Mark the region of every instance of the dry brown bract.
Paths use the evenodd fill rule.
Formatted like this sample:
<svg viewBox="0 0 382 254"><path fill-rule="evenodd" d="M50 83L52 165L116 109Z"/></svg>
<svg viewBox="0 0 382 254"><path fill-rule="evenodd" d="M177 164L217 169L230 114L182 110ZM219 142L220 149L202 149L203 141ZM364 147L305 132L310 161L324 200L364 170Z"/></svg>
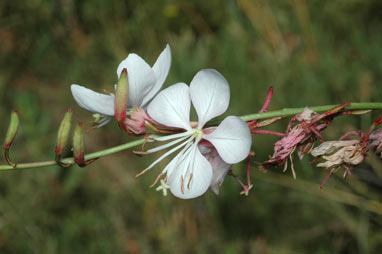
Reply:
<svg viewBox="0 0 382 254"><path fill-rule="evenodd" d="M345 178L349 174L352 167L359 164L365 160L368 149L367 143L361 142L362 140L331 141L328 141L323 143L311 151L311 155L315 157L321 156L325 161L317 164L317 167L323 167L329 170L331 174L335 173L342 166L346 168L344 175Z"/></svg>

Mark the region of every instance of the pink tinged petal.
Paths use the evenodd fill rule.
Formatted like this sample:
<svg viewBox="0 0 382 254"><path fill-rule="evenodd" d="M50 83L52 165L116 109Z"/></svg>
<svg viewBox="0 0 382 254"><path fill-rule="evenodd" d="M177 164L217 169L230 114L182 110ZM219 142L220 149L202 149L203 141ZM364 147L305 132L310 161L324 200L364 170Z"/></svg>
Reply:
<svg viewBox="0 0 382 254"><path fill-rule="evenodd" d="M142 58L135 54L129 54L127 58L120 63L117 69L118 80L120 77L123 69L127 68L129 89L128 98L128 103L131 107L140 106L144 98L150 91L153 87L156 81L156 78L154 72L151 68Z"/></svg>
<svg viewBox="0 0 382 254"><path fill-rule="evenodd" d="M213 173L210 185L210 187L215 194L218 195L219 193L220 187L223 182L225 177L230 169L231 169L232 165L227 163L222 159L214 148L209 148L203 145L199 144L199 148L202 153L210 163L212 167Z"/></svg>
<svg viewBox="0 0 382 254"><path fill-rule="evenodd" d="M108 95L100 93L98 93L79 85L73 84L71 87L71 91L74 98L78 105L84 109L94 113L96 113L107 116L114 116L114 95L112 94Z"/></svg>
<svg viewBox="0 0 382 254"><path fill-rule="evenodd" d="M190 130L191 128L189 117L191 104L189 92L189 88L186 84L182 83L178 83L161 91L153 100L149 105L147 111L150 117L157 122L166 126L180 128Z"/></svg>
<svg viewBox="0 0 382 254"><path fill-rule="evenodd" d="M207 122L213 118L222 114L227 110L229 103L230 96L230 92L228 83L224 77L220 73L215 70L211 69L206 69L200 71L196 74L191 82L190 87L190 93L192 102L196 110L199 119L198 128L202 128L205 124Z"/></svg>
<svg viewBox="0 0 382 254"><path fill-rule="evenodd" d="M225 162L223 160L220 156L216 156L218 157L215 157L211 160L209 160L212 166L213 171L213 175L211 180L210 187L215 194L218 195L219 193L220 187L223 182L225 177L230 169L231 169L232 165Z"/></svg>
<svg viewBox="0 0 382 254"><path fill-rule="evenodd" d="M164 49L160 55L152 68L156 77L156 81L155 84L143 100L142 105L142 107L146 106L149 101L159 92L163 85L166 79L170 69L171 63L171 50L169 45L167 44L165 49Z"/></svg>
<svg viewBox="0 0 382 254"><path fill-rule="evenodd" d="M194 150L185 158L184 158L172 172L168 179L167 184L169 184L171 188L170 189L174 196L184 199L189 199L194 198L200 196L206 192L210 184L212 176L212 169L210 164L204 156L200 152L196 145L190 148Z"/></svg>
<svg viewBox="0 0 382 254"><path fill-rule="evenodd" d="M239 162L246 158L249 154L252 141L249 129L247 125L243 120L238 117L234 116L227 116L220 124L212 133L203 135L203 138L211 142L214 146L219 154L226 163L233 164Z"/></svg>

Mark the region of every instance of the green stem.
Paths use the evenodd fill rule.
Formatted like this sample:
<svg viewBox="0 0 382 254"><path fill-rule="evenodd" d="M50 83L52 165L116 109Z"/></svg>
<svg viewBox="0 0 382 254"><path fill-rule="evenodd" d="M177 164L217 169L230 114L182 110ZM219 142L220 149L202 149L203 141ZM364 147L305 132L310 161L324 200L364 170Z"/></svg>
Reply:
<svg viewBox="0 0 382 254"><path fill-rule="evenodd" d="M264 119L278 117L283 117L290 116L298 114L302 112L304 108L286 108L284 109L275 111L271 111L263 113L259 113L247 115L241 117L244 121L248 121L260 119ZM382 103L351 103L350 106L346 107L346 111L351 110L357 110L378 109L382 109ZM338 105L327 105L323 106L318 106L310 107L308 108L318 113L321 112L325 112Z"/></svg>
<svg viewBox="0 0 382 254"><path fill-rule="evenodd" d="M98 158L115 153L137 146L141 145L144 143L145 139L140 139L138 140L132 141L121 145L106 149L85 155L85 161L93 159ZM57 162L53 160L49 161L35 162L27 163L23 163L17 164L16 168L11 167L13 166L5 165L0 165L0 171L12 170L25 169L34 168L38 168L50 166L57 165ZM74 163L74 159L75 158L71 157L70 158L66 158L61 160L62 163L72 164Z"/></svg>
<svg viewBox="0 0 382 254"><path fill-rule="evenodd" d="M275 111L271 111L263 113L259 113L241 116L244 121L249 121L261 119L265 119L277 117L285 117L295 115L302 112L304 108L286 108L284 109ZM129 149L136 146L144 144L145 138L133 141L117 146L92 153L86 155L84 160L89 160L102 157L108 155L112 154ZM56 161L52 160L48 161L25 163L20 163L14 168L8 165L0 165L0 171L15 170L33 168L37 168L46 167L50 166L57 165ZM382 109L382 103L351 103L345 110L357 110L378 109ZM324 106L308 107L312 110L318 112L324 112L338 105L326 105ZM65 163L73 164L75 158L71 157L60 160ZM211 121L210 124L217 124L221 121Z"/></svg>

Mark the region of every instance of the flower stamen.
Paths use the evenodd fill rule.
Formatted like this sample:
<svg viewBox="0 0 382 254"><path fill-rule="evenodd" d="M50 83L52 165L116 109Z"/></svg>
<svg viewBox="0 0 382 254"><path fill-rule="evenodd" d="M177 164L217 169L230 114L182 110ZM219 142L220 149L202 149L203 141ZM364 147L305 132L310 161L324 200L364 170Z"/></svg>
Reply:
<svg viewBox="0 0 382 254"><path fill-rule="evenodd" d="M148 150L147 152L151 153L159 151L165 149L174 145L186 139L188 137L186 136L181 138L180 138L172 141L166 144L153 148Z"/></svg>
<svg viewBox="0 0 382 254"><path fill-rule="evenodd" d="M194 137L192 136L184 142L170 150L165 153L161 156L148 167L148 169L151 169L153 167L162 160L166 157L178 150L182 147L191 142ZM164 149L163 146L165 146L164 144L162 147L162 149ZM179 140L181 141L184 139ZM177 141L179 142L178 139ZM151 152L150 149L149 151Z"/></svg>
<svg viewBox="0 0 382 254"><path fill-rule="evenodd" d="M163 175L162 171L156 178L153 183L153 184L148 187L152 188L155 184L156 185L158 181Z"/></svg>
<svg viewBox="0 0 382 254"><path fill-rule="evenodd" d="M140 173L136 174L135 178L136 177L137 178L147 172L150 168L145 168L147 169L142 170Z"/></svg>

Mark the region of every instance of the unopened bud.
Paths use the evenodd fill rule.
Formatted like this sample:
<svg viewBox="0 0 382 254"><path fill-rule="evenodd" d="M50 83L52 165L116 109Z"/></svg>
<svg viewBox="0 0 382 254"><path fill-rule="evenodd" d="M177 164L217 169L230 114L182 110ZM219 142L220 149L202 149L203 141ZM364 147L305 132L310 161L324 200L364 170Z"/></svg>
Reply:
<svg viewBox="0 0 382 254"><path fill-rule="evenodd" d="M250 126L250 128L251 130L257 128L263 127L273 124L282 119L282 117L274 117L276 118L272 118L264 120L260 122L253 124L255 125Z"/></svg>
<svg viewBox="0 0 382 254"><path fill-rule="evenodd" d="M71 126L71 121L73 113L71 109L68 109L60 125L58 132L57 141L55 151L57 156L62 154L62 153L64 150L67 143L68 137L69 139L69 134Z"/></svg>
<svg viewBox="0 0 382 254"><path fill-rule="evenodd" d="M9 154L9 150L13 142L18 130L19 124L18 110L14 110L11 114L9 127L8 128L4 144L3 149L4 147L4 157L8 164L13 167L15 168L16 166L17 165L11 161Z"/></svg>
<svg viewBox="0 0 382 254"><path fill-rule="evenodd" d="M345 111L341 114L346 115L363 115L371 112L373 110L351 110L349 111Z"/></svg>
<svg viewBox="0 0 382 254"><path fill-rule="evenodd" d="M128 74L126 69L127 68L123 69L119 80L116 92L115 101L115 106L114 115L116 120L121 123L126 119L126 114L128 99L128 85L129 87L128 80Z"/></svg>
<svg viewBox="0 0 382 254"><path fill-rule="evenodd" d="M19 124L18 110L14 110L11 114L9 127L8 128L4 144L4 149L9 149L13 142L18 130Z"/></svg>
<svg viewBox="0 0 382 254"><path fill-rule="evenodd" d="M83 165L85 164L84 157L84 140L83 127L83 123L81 122L79 122L77 126L75 128L73 138L73 150L74 158L75 162L79 165Z"/></svg>

